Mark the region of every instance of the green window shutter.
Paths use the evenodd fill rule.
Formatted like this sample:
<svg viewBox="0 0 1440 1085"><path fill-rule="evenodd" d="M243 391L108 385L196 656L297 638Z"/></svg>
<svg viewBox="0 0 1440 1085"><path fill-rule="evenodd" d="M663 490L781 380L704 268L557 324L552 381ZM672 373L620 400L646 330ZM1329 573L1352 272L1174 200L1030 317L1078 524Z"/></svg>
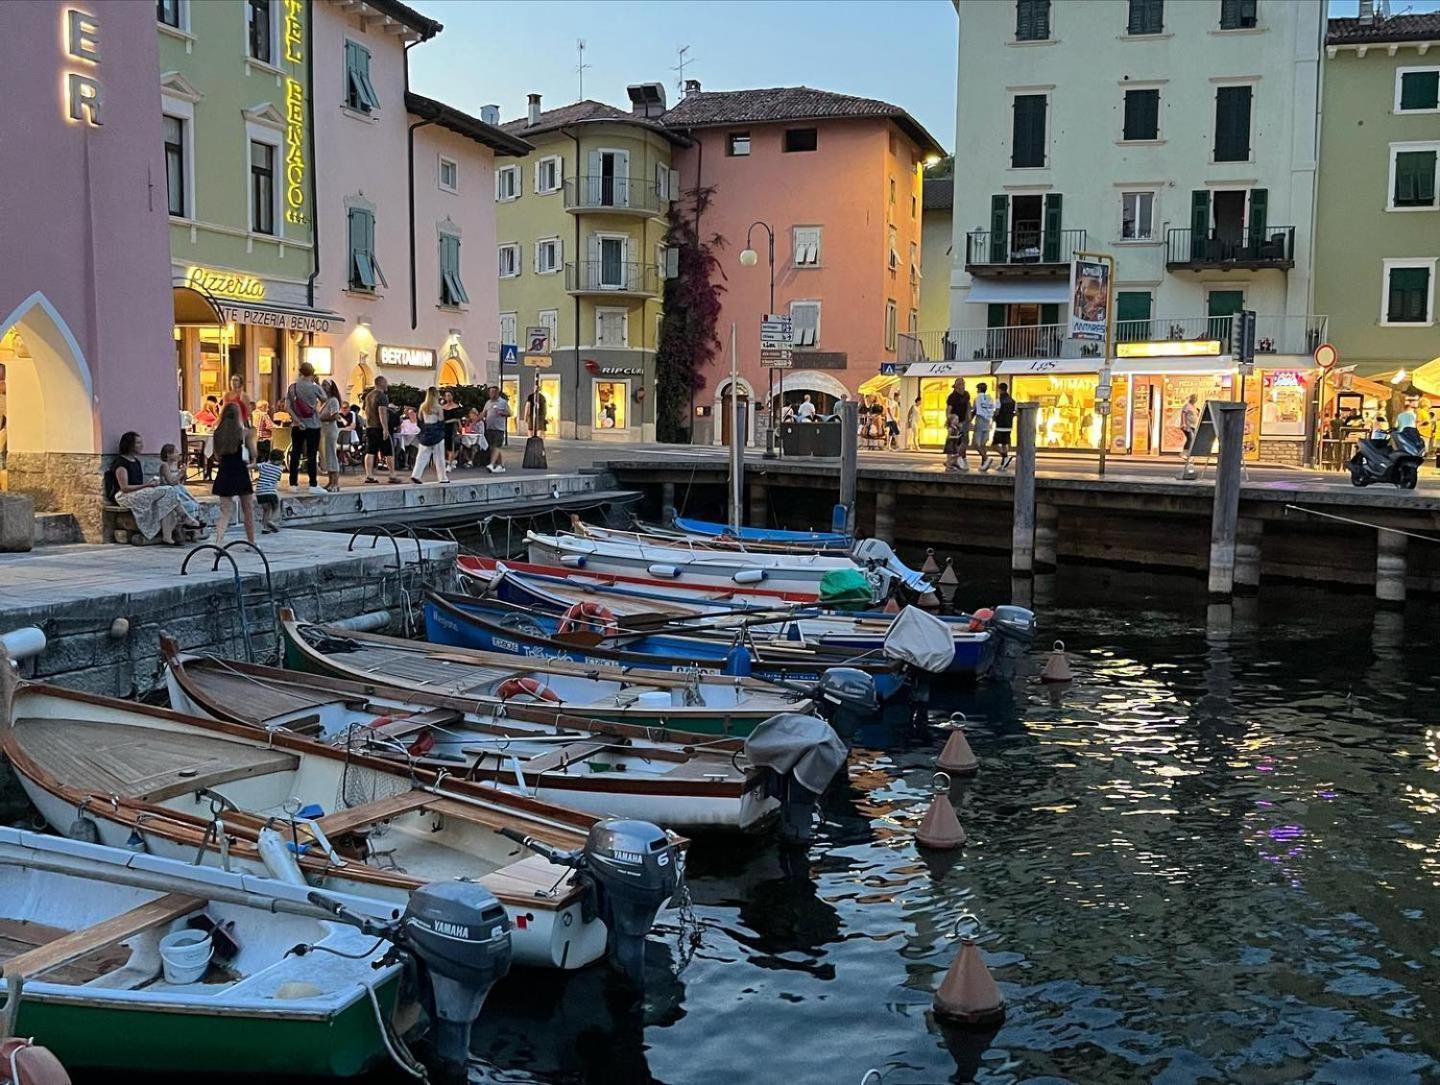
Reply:
<svg viewBox="0 0 1440 1085"><path fill-rule="evenodd" d="M1211 291L1207 297L1208 331L1209 338L1219 341L1227 347L1230 343L1234 315L1242 310L1244 303L1243 291Z"/></svg>
<svg viewBox="0 0 1440 1085"><path fill-rule="evenodd" d="M1150 339L1150 323L1152 296L1149 291L1118 291L1116 297L1117 339L1123 341L1144 341Z"/></svg>
<svg viewBox="0 0 1440 1085"><path fill-rule="evenodd" d="M1249 198L1249 244L1253 246L1265 244L1268 224L1267 218L1268 212L1268 189L1250 189Z"/></svg>
<svg viewBox="0 0 1440 1085"><path fill-rule="evenodd" d="M1162 33L1163 29L1163 0L1130 0L1127 27L1127 33L1134 35Z"/></svg>
<svg viewBox="0 0 1440 1085"><path fill-rule="evenodd" d="M1008 214L1009 204L1007 194L993 195L991 201L989 262L996 264L1006 263L1009 250L1008 241Z"/></svg>
<svg viewBox="0 0 1440 1085"><path fill-rule="evenodd" d="M1043 303L1040 308L1040 323L1043 325L1054 326L1060 324L1060 306L1056 303Z"/></svg>
<svg viewBox="0 0 1440 1085"><path fill-rule="evenodd" d="M1050 0L1016 0L1016 39L1023 41L1040 41L1049 39L1049 14Z"/></svg>
<svg viewBox="0 0 1440 1085"><path fill-rule="evenodd" d="M1012 136L1012 168L1041 167L1045 165L1045 144L1047 101L1045 95L1018 95L1014 97Z"/></svg>
<svg viewBox="0 0 1440 1085"><path fill-rule="evenodd" d="M350 286L355 289L374 290L376 285L376 269L373 259L373 215L361 208L350 208L349 213L350 270Z"/></svg>
<svg viewBox="0 0 1440 1085"><path fill-rule="evenodd" d="M457 304L469 304L468 293L464 286L460 266L460 238L453 236L447 238L450 250L449 269L449 289Z"/></svg>
<svg viewBox="0 0 1440 1085"><path fill-rule="evenodd" d="M1424 151L1398 152L1395 157L1395 190L1393 196L1394 206L1401 207L1430 206L1435 202L1436 150Z"/></svg>
<svg viewBox="0 0 1440 1085"><path fill-rule="evenodd" d="M1250 131L1252 96L1253 88L1248 86L1217 87L1214 159L1218 162L1233 161L1247 161L1250 156Z"/></svg>
<svg viewBox="0 0 1440 1085"><path fill-rule="evenodd" d="M1124 126L1123 139L1128 140L1152 140L1158 138L1159 91L1156 89L1128 90L1124 98Z"/></svg>
<svg viewBox="0 0 1440 1085"><path fill-rule="evenodd" d="M989 303L987 307L987 327L992 329L1004 327L1006 323L1006 305L998 303Z"/></svg>
<svg viewBox="0 0 1440 1085"><path fill-rule="evenodd" d="M1054 263L1069 259L1070 254L1062 251L1062 218L1061 214L1062 196L1058 193L1046 193L1044 197L1043 210L1042 262Z"/></svg>
<svg viewBox="0 0 1440 1085"><path fill-rule="evenodd" d="M454 304L449 286L449 278L451 271L451 252L450 247L451 237L447 235L441 235L438 242L439 264L439 299L441 304Z"/></svg>
<svg viewBox="0 0 1440 1085"><path fill-rule="evenodd" d="M1401 75L1400 109L1404 111L1409 110L1430 110L1440 107L1440 70L1406 72Z"/></svg>
<svg viewBox="0 0 1440 1085"><path fill-rule="evenodd" d="M1199 259L1204 252L1209 233L1210 209L1210 192L1206 190L1193 190L1192 201L1190 236L1190 260Z"/></svg>
<svg viewBox="0 0 1440 1085"><path fill-rule="evenodd" d="M1257 7L1256 0L1221 0L1221 20L1220 24L1222 29L1238 29L1248 27L1254 27L1257 23Z"/></svg>
<svg viewBox="0 0 1440 1085"><path fill-rule="evenodd" d="M1429 321L1428 302L1431 269L1423 268L1392 268L1389 273L1387 314L1386 318L1388 322L1423 323Z"/></svg>

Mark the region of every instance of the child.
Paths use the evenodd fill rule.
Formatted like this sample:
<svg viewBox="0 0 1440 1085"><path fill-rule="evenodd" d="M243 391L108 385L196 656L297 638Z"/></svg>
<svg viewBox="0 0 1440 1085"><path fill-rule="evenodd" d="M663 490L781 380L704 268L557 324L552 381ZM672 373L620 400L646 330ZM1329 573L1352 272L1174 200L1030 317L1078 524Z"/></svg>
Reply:
<svg viewBox="0 0 1440 1085"><path fill-rule="evenodd" d="M963 437L963 433L959 416L951 411L947 416L947 438L944 445L945 465L945 470L960 470L958 463Z"/></svg>
<svg viewBox="0 0 1440 1085"><path fill-rule="evenodd" d="M278 492L278 484L283 474L283 466L285 459L285 451L276 449L271 452L268 461L261 463L257 469L256 499L261 508L262 531L266 533L277 533L280 529L278 521L280 510Z"/></svg>
<svg viewBox="0 0 1440 1085"><path fill-rule="evenodd" d="M198 529L203 527L201 506L184 487L185 479L185 468L180 462L178 448L174 443L165 443L161 449L161 463L157 474L162 485L174 487L179 498L179 503L183 516L183 526L193 529Z"/></svg>

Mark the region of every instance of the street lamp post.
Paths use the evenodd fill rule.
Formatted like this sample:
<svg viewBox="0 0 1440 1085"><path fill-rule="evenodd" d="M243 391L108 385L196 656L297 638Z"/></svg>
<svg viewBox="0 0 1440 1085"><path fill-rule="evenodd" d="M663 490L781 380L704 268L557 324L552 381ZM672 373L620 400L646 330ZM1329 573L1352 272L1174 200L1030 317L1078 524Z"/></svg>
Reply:
<svg viewBox="0 0 1440 1085"><path fill-rule="evenodd" d="M751 246L751 236L757 225L766 231L768 242L769 291L769 308L765 316L774 314L775 252L775 237L773 229L766 222L757 220L747 229L746 246L739 255L740 264L745 267L754 267L758 262L758 255ZM769 420L767 427L766 449L763 455L763 459L776 459L774 440L776 419L775 412L774 367L768 373L767 413ZM737 393L732 383L732 397Z"/></svg>

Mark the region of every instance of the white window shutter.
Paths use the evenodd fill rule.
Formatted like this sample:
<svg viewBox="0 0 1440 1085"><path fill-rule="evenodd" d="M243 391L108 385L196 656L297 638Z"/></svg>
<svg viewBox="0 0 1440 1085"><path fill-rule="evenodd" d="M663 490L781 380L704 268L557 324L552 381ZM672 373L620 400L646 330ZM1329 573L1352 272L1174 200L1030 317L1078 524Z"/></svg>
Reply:
<svg viewBox="0 0 1440 1085"><path fill-rule="evenodd" d="M678 170L674 169L668 170L668 198L673 201L679 199L681 190L680 185L680 174Z"/></svg>
<svg viewBox="0 0 1440 1085"><path fill-rule="evenodd" d="M620 326L620 345L628 344L628 312L620 314L619 322Z"/></svg>

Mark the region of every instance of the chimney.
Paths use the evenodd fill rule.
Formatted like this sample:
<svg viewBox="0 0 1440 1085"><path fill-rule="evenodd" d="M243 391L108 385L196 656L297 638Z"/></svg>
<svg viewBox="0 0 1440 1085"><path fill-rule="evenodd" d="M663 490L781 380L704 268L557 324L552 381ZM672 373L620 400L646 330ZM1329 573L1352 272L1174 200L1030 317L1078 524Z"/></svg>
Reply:
<svg viewBox="0 0 1440 1085"><path fill-rule="evenodd" d="M532 93L528 95L528 126L534 126L540 124L541 106L541 95L537 93Z"/></svg>
<svg viewBox="0 0 1440 1085"><path fill-rule="evenodd" d="M1366 25L1373 24L1375 20L1374 5L1373 0L1359 0L1358 11L1358 23Z"/></svg>
<svg viewBox="0 0 1440 1085"><path fill-rule="evenodd" d="M483 122L492 126L498 126L500 123L500 108L498 104L488 104L481 107L480 115Z"/></svg>
<svg viewBox="0 0 1440 1085"><path fill-rule="evenodd" d="M687 98L693 95L698 95L701 91L701 84L699 80L695 79L686 79L684 83L684 97Z"/></svg>
<svg viewBox="0 0 1440 1085"><path fill-rule="evenodd" d="M627 86L627 92L632 104L632 114L638 117L650 118L659 117L665 112L666 98L663 84L657 82L647 83Z"/></svg>

